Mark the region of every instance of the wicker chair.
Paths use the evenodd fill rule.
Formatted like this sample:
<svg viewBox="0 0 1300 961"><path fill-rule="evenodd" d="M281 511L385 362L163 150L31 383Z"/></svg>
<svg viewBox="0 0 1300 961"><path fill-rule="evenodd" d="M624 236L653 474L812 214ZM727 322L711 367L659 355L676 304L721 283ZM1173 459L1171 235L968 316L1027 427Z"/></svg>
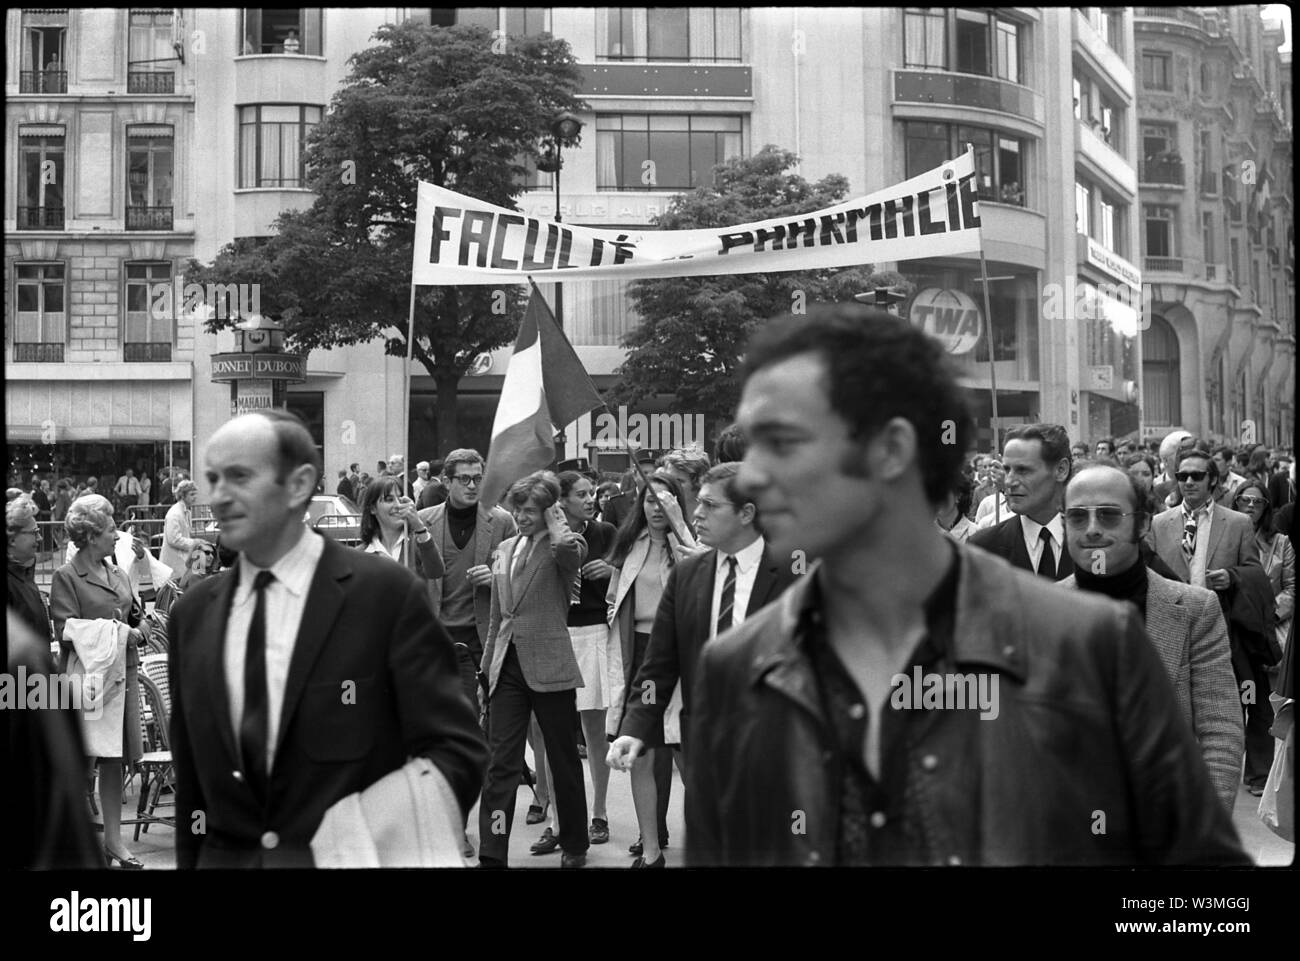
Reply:
<svg viewBox="0 0 1300 961"><path fill-rule="evenodd" d="M137 841L141 830L147 831L149 823L156 822L174 826L175 818L159 817L154 814L164 788L174 785L174 774L168 729L170 710L167 674L167 654L153 653L141 657L139 677L141 692L141 726L145 739L145 748L136 768L142 773L134 836Z"/></svg>

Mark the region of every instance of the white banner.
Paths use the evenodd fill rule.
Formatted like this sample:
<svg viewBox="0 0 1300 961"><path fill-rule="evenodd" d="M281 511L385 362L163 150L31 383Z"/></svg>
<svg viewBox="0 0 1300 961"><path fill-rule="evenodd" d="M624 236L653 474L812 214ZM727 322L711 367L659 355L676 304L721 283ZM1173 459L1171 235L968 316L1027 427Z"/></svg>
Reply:
<svg viewBox="0 0 1300 961"><path fill-rule="evenodd" d="M413 264L414 285L482 285L583 280L737 274L854 266L975 252L981 250L980 220L972 154L966 153L942 166L887 189L816 212L733 227L672 231L595 229L549 221L502 208L421 181L419 186Z"/></svg>

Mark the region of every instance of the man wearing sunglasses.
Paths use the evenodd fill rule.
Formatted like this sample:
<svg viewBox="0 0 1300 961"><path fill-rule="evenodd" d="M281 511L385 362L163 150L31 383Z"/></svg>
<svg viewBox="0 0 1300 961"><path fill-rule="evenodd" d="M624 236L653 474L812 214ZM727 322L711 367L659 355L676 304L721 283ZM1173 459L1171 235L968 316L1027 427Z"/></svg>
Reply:
<svg viewBox="0 0 1300 961"><path fill-rule="evenodd" d="M1142 511L1143 495L1136 479L1108 465L1084 468L1067 484L1064 515L1067 544L1075 565L1075 574L1061 581L1062 586L1094 592L1135 604L1144 619L1146 632L1174 686L1181 713L1195 735L1215 791L1230 814L1235 802L1243 749L1243 727L1231 657L1227 625L1215 595L1211 591L1170 580L1148 569L1141 556L1141 541L1151 519Z"/></svg>
<svg viewBox="0 0 1300 961"><path fill-rule="evenodd" d="M1206 451L1194 449L1179 452L1175 474L1182 503L1157 515L1146 538L1156 552L1182 580L1193 585L1223 592L1235 586L1240 567L1261 567L1252 527L1248 517L1214 503L1213 499L1220 480L1217 465Z"/></svg>

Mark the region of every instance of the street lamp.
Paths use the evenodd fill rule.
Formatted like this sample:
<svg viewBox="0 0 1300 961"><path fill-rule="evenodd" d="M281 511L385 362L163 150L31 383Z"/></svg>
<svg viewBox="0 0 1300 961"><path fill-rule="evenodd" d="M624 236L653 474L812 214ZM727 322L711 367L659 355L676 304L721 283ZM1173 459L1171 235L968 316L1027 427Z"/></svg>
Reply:
<svg viewBox="0 0 1300 961"><path fill-rule="evenodd" d="M550 126L552 137L550 147L544 162L538 164L539 170L554 172L555 202L554 222L563 223L560 208L561 188L560 184L562 164L562 142L576 140L584 124L578 117L571 113L566 112L555 117ZM556 312L557 320L562 330L564 317L562 284L556 281Z"/></svg>

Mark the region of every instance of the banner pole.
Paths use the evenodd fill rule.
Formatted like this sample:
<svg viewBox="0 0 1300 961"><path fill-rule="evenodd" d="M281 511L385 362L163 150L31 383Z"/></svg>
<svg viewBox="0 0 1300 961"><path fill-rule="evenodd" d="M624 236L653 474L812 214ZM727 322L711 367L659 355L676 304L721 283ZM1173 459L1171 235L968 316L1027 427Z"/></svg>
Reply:
<svg viewBox="0 0 1300 961"><path fill-rule="evenodd" d="M408 496L409 434L409 413L411 401L411 367L413 359L414 323L416 286L413 281L410 287L407 336L407 348L403 376L402 431L400 449L402 453L402 496ZM414 569L414 549L409 521L404 522L406 536L404 542L405 563L409 568Z"/></svg>
<svg viewBox="0 0 1300 961"><path fill-rule="evenodd" d="M1000 455L1000 447L998 437L998 423L999 419L995 361L995 344L993 334L993 320L991 312L987 267L981 232L979 255L989 360L991 403L991 427L992 445L995 455ZM995 524L1000 522L1000 492L995 492ZM971 157L972 168L978 178L978 170L975 160L973 143L968 143L968 153Z"/></svg>

